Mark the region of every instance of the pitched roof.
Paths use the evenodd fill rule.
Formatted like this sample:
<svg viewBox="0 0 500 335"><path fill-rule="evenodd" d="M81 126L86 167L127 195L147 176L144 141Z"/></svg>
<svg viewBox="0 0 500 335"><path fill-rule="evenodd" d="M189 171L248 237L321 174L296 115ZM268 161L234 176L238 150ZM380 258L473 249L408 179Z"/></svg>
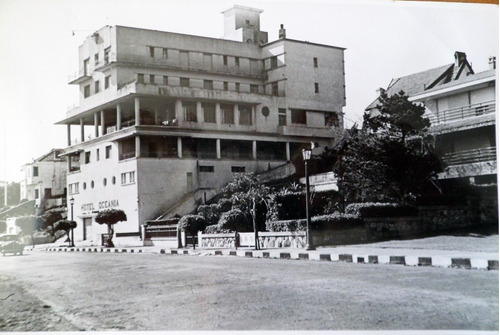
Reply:
<svg viewBox="0 0 500 335"><path fill-rule="evenodd" d="M408 96L412 96L422 92L428 87L432 85L437 79L443 77L448 71L453 70L454 64L449 64L443 66L431 69L421 72L398 78L392 79L386 91L386 93L390 96L400 92L402 89ZM379 99L378 97L365 109L368 110L376 108L379 103Z"/></svg>
<svg viewBox="0 0 500 335"><path fill-rule="evenodd" d="M398 78L392 80L385 92L390 96L403 91L410 97L426 92L441 88L457 85L468 81L477 79L479 78L474 76L474 72L466 57L465 53L457 51L455 54L455 63L450 64L402 77ZM364 110L368 111L376 108L379 103L378 97Z"/></svg>

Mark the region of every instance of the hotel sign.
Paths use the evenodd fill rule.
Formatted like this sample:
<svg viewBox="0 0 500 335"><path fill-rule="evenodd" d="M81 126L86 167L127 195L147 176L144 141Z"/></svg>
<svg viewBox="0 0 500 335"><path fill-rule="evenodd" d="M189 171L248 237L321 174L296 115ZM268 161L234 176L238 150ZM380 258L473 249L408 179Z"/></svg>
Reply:
<svg viewBox="0 0 500 335"><path fill-rule="evenodd" d="M98 202L96 205L93 203L86 203L81 205L81 213L84 214L90 214L95 213L101 210L111 208L119 207L119 202L116 198L115 200L107 200Z"/></svg>

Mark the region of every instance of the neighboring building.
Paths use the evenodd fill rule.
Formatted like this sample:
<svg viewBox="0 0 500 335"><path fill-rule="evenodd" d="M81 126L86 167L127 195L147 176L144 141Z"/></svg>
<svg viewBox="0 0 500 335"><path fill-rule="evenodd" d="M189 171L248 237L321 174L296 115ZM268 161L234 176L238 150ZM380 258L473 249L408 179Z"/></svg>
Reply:
<svg viewBox="0 0 500 335"><path fill-rule="evenodd" d="M36 209L44 210L56 206L62 205L66 195L66 185L67 161L66 157L61 157L62 149L52 149L51 151L36 159L32 162L24 165L21 168L24 174L24 178L21 182L21 200L34 200Z"/></svg>
<svg viewBox="0 0 500 335"><path fill-rule="evenodd" d="M490 69L476 74L467 60L465 53L455 52L455 63L392 80L385 92L390 96L403 90L408 96L410 101L422 103L426 106L426 116L431 121L430 134L434 136L435 149L442 159L446 166L445 171L439 175L442 183L456 183L458 178L469 184L489 186L497 185L497 173L495 127L496 93L496 57L490 57ZM368 106L367 111L375 110L378 103L378 99Z"/></svg>
<svg viewBox="0 0 500 335"><path fill-rule="evenodd" d="M321 145L332 145L343 124L343 109L345 105L344 48L287 39L282 25L279 40L268 42L266 32L260 31L260 10L239 6L224 12L225 39L219 39L119 26L106 26L87 38L79 50L79 73L70 79L70 84L80 85L80 106L70 111L60 123L68 126L68 145L64 153L68 158L68 197L74 198L74 217L79 226L75 231L75 239L99 241L106 228L95 223L94 217L99 210L116 207L126 211L128 221L116 225L117 243L125 237L136 239L140 237L141 225L147 220L190 212L202 201L209 198L237 172L263 172L286 164L313 140ZM72 141L72 128L77 128L78 141Z"/></svg>

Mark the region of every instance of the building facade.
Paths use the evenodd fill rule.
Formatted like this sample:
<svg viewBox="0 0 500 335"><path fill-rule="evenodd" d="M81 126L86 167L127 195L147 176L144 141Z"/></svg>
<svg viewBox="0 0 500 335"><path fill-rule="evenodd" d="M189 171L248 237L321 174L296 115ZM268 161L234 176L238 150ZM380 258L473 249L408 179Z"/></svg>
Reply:
<svg viewBox="0 0 500 335"><path fill-rule="evenodd" d="M32 200L36 208L43 210L56 206L62 205L65 200L66 192L66 185L67 163L66 157L61 156L63 149L52 149L51 151L36 159L32 162L26 164L21 167L24 177L20 183L21 199Z"/></svg>
<svg viewBox="0 0 500 335"><path fill-rule="evenodd" d="M422 103L426 108L426 115L432 123L429 132L434 138L435 150L440 156L445 166L444 172L439 175L442 184L462 182L466 184L478 186L495 186L497 182L496 133L496 57L489 58L489 69L475 74L464 52L455 52L455 62L444 66L392 80L387 89L383 90L390 96L402 90L409 96L409 100L418 103ZM367 109L367 111L375 109L379 100L375 100Z"/></svg>
<svg viewBox="0 0 500 335"><path fill-rule="evenodd" d="M70 84L78 85L80 92L80 106L67 112L66 118L58 123L67 125L68 143L65 154L68 158L68 197L74 199L74 217L79 226L75 231L75 239L98 242L106 229L96 224L94 218L98 211L107 208L121 208L126 212L128 220L116 225L116 241L140 238L141 226L146 220L189 213L202 201L209 198L236 173L266 171L287 163L313 140L322 145L333 145L337 131L343 128L343 107L345 103L344 48L287 39L284 27L280 28L280 39L268 43L266 32L260 31L259 10L239 6L224 12L225 39L219 39L119 26L106 26L87 38L79 50L79 72L70 78Z"/></svg>

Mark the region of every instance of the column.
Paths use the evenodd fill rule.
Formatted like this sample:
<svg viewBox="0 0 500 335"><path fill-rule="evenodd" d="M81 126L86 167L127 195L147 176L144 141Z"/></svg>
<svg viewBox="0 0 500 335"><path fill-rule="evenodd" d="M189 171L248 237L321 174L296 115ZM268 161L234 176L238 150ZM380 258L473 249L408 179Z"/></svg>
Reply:
<svg viewBox="0 0 500 335"><path fill-rule="evenodd" d="M96 111L94 114L94 122L95 134L95 138L99 137L99 129L98 114Z"/></svg>
<svg viewBox="0 0 500 335"><path fill-rule="evenodd" d="M182 114L182 100L178 99L175 103L175 116L177 120L178 124L181 120L184 121L184 120L185 119L181 118Z"/></svg>
<svg viewBox="0 0 500 335"><path fill-rule="evenodd" d="M101 136L105 135L106 133L105 124L105 120L104 111L103 109L100 113L101 119Z"/></svg>
<svg viewBox="0 0 500 335"><path fill-rule="evenodd" d="M217 159L221 159L221 144L220 146L221 142L220 139L216 139L216 153Z"/></svg>
<svg viewBox="0 0 500 335"><path fill-rule="evenodd" d="M116 111L116 119L117 119L116 123L116 127L117 131L121 129L121 105L119 104L117 104Z"/></svg>
<svg viewBox="0 0 500 335"><path fill-rule="evenodd" d="M137 96L134 101L135 103L135 126L139 126L140 124L140 100Z"/></svg>
<svg viewBox="0 0 500 335"><path fill-rule="evenodd" d="M68 146L71 146L71 125L69 124L67 124L67 136Z"/></svg>
<svg viewBox="0 0 500 335"><path fill-rule="evenodd" d="M253 159L256 160L257 160L257 141L253 140L255 141L252 141L252 149Z"/></svg>
<svg viewBox="0 0 500 335"><path fill-rule="evenodd" d="M286 160L289 161L291 160L290 155L290 142L286 142Z"/></svg>
<svg viewBox="0 0 500 335"><path fill-rule="evenodd" d="M140 157L141 153L141 147L140 136L136 136L135 139L135 154L136 158ZM137 174L136 177L137 179Z"/></svg>
<svg viewBox="0 0 500 335"><path fill-rule="evenodd" d="M85 140L84 123L84 122L83 118L80 118L80 130L81 138L81 142L84 142Z"/></svg>
<svg viewBox="0 0 500 335"><path fill-rule="evenodd" d="M221 124L221 112L220 103L216 103L215 106L216 120L216 124L219 125Z"/></svg>
<svg viewBox="0 0 500 335"><path fill-rule="evenodd" d="M202 105L200 101L199 100L196 104L197 121L198 122L203 122L204 118L202 111Z"/></svg>
<svg viewBox="0 0 500 335"><path fill-rule="evenodd" d="M239 113L238 104L235 104L234 107L234 123L235 125L239 125Z"/></svg>
<svg viewBox="0 0 500 335"><path fill-rule="evenodd" d="M177 145L178 157L181 158L182 158L182 139L181 137L177 137Z"/></svg>

